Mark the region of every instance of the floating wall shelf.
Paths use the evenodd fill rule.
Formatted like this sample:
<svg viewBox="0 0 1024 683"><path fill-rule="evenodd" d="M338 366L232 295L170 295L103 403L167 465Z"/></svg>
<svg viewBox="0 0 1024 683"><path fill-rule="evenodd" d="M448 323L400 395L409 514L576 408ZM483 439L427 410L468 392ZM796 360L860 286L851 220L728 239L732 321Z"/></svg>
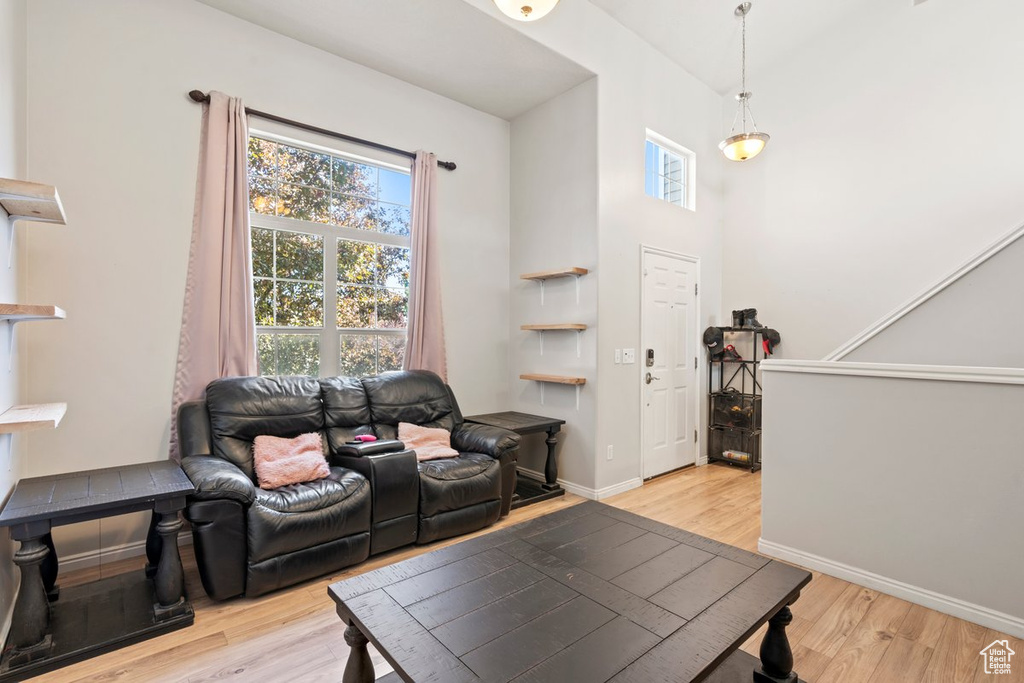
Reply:
<svg viewBox="0 0 1024 683"><path fill-rule="evenodd" d="M525 280L535 280L540 281L568 277L577 277L588 274L589 270L579 267L568 268L552 270L523 274L520 277Z"/></svg>
<svg viewBox="0 0 1024 683"><path fill-rule="evenodd" d="M554 331L558 330L575 331L582 331L587 329L586 324L576 323L561 323L559 324L548 324L526 325L521 325L521 330L528 331Z"/></svg>
<svg viewBox="0 0 1024 683"><path fill-rule="evenodd" d="M55 187L39 183L0 178L0 205L8 215L8 221L22 220L66 224L64 210Z"/></svg>
<svg viewBox="0 0 1024 683"><path fill-rule="evenodd" d="M553 375L547 374L520 374L520 380L535 381L539 383L541 396L541 405L544 405L544 388L546 384L554 384L574 386L576 394L576 407L579 411L580 390L581 386L586 384L586 378L582 377Z"/></svg>
<svg viewBox="0 0 1024 683"><path fill-rule="evenodd" d="M19 220L25 220L66 225L66 219L61 201L55 187L43 184L4 178L0 178L0 206L7 215L8 227L8 265L10 269L13 250L14 223Z"/></svg>
<svg viewBox="0 0 1024 683"><path fill-rule="evenodd" d="M13 357L15 323L42 320L57 320L66 318L66 312L59 307L46 305L35 305L0 303L0 321L8 322L7 331L9 356L8 357L8 369L10 371Z"/></svg>
<svg viewBox="0 0 1024 683"><path fill-rule="evenodd" d="M580 294L579 278L584 275L588 274L588 269L580 267L569 267L567 268L523 274L519 277L524 280L536 281L540 283L541 287L541 305L544 306L545 292L545 282L548 280L569 277L575 278L576 286L576 303L579 304Z"/></svg>
<svg viewBox="0 0 1024 683"><path fill-rule="evenodd" d="M587 325L580 323L557 323L555 324L543 324L521 325L521 330L528 331L537 331L540 345L540 355L544 356L544 350L543 333L546 331L572 331L576 332L576 342L577 358L581 357L581 333L587 329Z"/></svg>
<svg viewBox="0 0 1024 683"><path fill-rule="evenodd" d="M15 406L0 414L0 434L5 434L42 429L49 429L56 428L64 416L67 407L66 403L53 403L49 404L27 405Z"/></svg>
<svg viewBox="0 0 1024 683"><path fill-rule="evenodd" d="M586 384L586 378L582 377L566 376L543 374L521 374L519 379L547 383L552 383L568 385L574 385L578 386Z"/></svg>
<svg viewBox="0 0 1024 683"><path fill-rule="evenodd" d="M66 319L66 314L64 310L56 306L0 303L0 320L6 320L12 323L36 320L49 320Z"/></svg>

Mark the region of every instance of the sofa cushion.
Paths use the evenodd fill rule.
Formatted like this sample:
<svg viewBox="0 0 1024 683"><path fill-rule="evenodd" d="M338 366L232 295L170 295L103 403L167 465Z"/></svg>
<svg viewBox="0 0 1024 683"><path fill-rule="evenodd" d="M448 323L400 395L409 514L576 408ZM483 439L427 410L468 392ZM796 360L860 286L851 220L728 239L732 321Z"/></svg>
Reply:
<svg viewBox="0 0 1024 683"><path fill-rule="evenodd" d="M369 483L361 474L341 467L330 467L331 474L325 479L287 486L272 490L257 489L256 497L247 514L248 561L254 564L276 556L325 543L356 533L368 531L370 527L371 495Z"/></svg>
<svg viewBox="0 0 1024 683"><path fill-rule="evenodd" d="M323 452L323 437L318 433L313 432L288 439L265 435L255 437L253 446L254 464L259 485L263 489L268 490L290 485L322 479L331 474Z"/></svg>
<svg viewBox="0 0 1024 683"><path fill-rule="evenodd" d="M452 431L462 420L446 385L435 373L422 370L383 373L375 377L362 378L362 383L367 395L373 427L378 438L396 439L398 422L406 422L427 427L442 428Z"/></svg>
<svg viewBox="0 0 1024 683"><path fill-rule="evenodd" d="M320 386L316 379L305 377L239 377L215 380L208 385L206 399L210 419L213 454L234 464L255 481L252 451L252 445L256 436L263 435L291 438L304 433L320 431L324 428L324 413L320 393Z"/></svg>
<svg viewBox="0 0 1024 683"><path fill-rule="evenodd" d="M451 447L451 433L443 428L436 428L424 427L401 421L398 426L398 434L400 441L407 449L414 450L418 461L457 457L459 453Z"/></svg>
<svg viewBox="0 0 1024 683"><path fill-rule="evenodd" d="M442 512L456 510L487 501L500 499L500 464L489 456L477 453L462 453L456 458L433 460L418 463L420 478L420 513L423 518Z"/></svg>
<svg viewBox="0 0 1024 683"><path fill-rule="evenodd" d="M327 433L328 446L332 455L336 455L340 447L357 435L364 434L373 434L369 404L363 385L359 378L345 377L332 377L319 379Z"/></svg>

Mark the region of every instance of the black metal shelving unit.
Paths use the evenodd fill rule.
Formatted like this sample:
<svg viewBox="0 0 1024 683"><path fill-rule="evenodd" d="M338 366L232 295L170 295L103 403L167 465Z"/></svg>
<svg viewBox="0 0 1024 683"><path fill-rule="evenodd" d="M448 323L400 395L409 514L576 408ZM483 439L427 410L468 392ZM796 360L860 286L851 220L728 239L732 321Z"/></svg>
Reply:
<svg viewBox="0 0 1024 683"><path fill-rule="evenodd" d="M759 366L764 357L762 346L763 335L767 328L721 327L723 333L742 334L745 338L737 338L733 343L741 354L751 349L751 356L742 360L729 360L721 356L708 356L708 462L720 462L735 466L749 467L751 473L761 469L761 415L762 393L759 371Z"/></svg>

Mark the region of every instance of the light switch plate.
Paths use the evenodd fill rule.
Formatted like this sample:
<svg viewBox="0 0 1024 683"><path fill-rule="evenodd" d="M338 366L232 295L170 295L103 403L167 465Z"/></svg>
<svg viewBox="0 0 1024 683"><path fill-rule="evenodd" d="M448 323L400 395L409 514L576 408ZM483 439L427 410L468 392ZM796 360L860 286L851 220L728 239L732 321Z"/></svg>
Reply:
<svg viewBox="0 0 1024 683"><path fill-rule="evenodd" d="M614 354L614 361L617 365L622 363L622 349L615 349Z"/></svg>
<svg viewBox="0 0 1024 683"><path fill-rule="evenodd" d="M635 349L630 348L628 349L623 349L623 364L635 364Z"/></svg>

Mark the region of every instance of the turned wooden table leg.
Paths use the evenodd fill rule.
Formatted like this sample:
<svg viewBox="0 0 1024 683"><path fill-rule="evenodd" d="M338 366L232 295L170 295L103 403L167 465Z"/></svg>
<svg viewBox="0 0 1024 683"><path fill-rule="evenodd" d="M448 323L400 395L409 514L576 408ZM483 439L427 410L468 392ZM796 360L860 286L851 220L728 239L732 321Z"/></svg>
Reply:
<svg viewBox="0 0 1024 683"><path fill-rule="evenodd" d="M559 430L557 426L547 430L548 435L545 441L547 448L547 457L545 465L545 483L541 486L546 490L558 490L560 487L557 482L558 469L556 451L557 440L556 435Z"/></svg>
<svg viewBox="0 0 1024 683"><path fill-rule="evenodd" d="M157 572L162 552L162 539L157 529L158 524L160 519L160 515L154 511L151 515L149 529L147 535L145 550L146 549L147 563L145 568L146 576L150 578L154 578Z"/></svg>
<svg viewBox="0 0 1024 683"><path fill-rule="evenodd" d="M51 644L51 637L47 632L49 624L50 609L41 569L41 565L50 551L40 537L20 539L20 548L14 555L13 560L20 570L20 588L13 611L8 643L12 650L6 657L8 664L18 664L32 661L48 655Z"/></svg>
<svg viewBox="0 0 1024 683"><path fill-rule="evenodd" d="M367 648L368 638L351 622L344 633L345 640L351 649L343 676L343 683L373 683L375 679L374 669Z"/></svg>
<svg viewBox="0 0 1024 683"><path fill-rule="evenodd" d="M761 669L754 672L754 681L758 683L791 683L798 680L797 674L793 670L793 654L785 629L792 621L793 617L789 607L784 605L774 616L769 619L767 631L763 639L760 649Z"/></svg>
<svg viewBox="0 0 1024 683"><path fill-rule="evenodd" d="M58 558L51 534L47 533L42 538L42 543L46 546L49 551L47 555L42 562L40 568L45 591L50 602L56 601L59 597L60 590L56 583L59 571L59 563Z"/></svg>
<svg viewBox="0 0 1024 683"><path fill-rule="evenodd" d="M160 515L160 520L156 525L156 531L160 539L160 557L154 580L154 585L157 601L154 610L157 620L164 620L178 615L188 607L184 595L184 575L177 542L177 535L183 525L178 512L184 505L183 499L179 506L176 501L164 506L158 506L154 511Z"/></svg>

